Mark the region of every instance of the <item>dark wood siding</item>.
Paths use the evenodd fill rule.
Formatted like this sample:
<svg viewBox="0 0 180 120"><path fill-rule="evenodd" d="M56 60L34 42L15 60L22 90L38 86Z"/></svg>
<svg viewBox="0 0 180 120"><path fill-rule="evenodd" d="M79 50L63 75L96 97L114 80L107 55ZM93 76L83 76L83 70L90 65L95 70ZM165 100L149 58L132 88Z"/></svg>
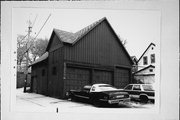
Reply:
<svg viewBox="0 0 180 120"><path fill-rule="evenodd" d="M49 49L48 66L48 95L51 96L59 98L62 97L63 89L63 48L61 43L57 37L55 36L53 39L53 40L50 46L52 46Z"/></svg>
<svg viewBox="0 0 180 120"><path fill-rule="evenodd" d="M66 46L65 49L65 60L78 61L79 61L92 64L96 64L107 65L112 66L116 64L121 65L127 66L131 66L131 63L127 55L120 44L119 43L117 37L115 36L110 28L106 22L104 21L98 26L90 32L75 44L76 45L70 46Z"/></svg>
<svg viewBox="0 0 180 120"><path fill-rule="evenodd" d="M71 90L76 90L80 89L85 85L89 84L90 82L90 70L81 68L69 67L67 67L66 72L66 73L64 81L64 94L65 96L65 92Z"/></svg>
<svg viewBox="0 0 180 120"><path fill-rule="evenodd" d="M130 69L120 68L115 68L114 79L114 86L118 88L123 88L132 81L130 80L131 78L131 76Z"/></svg>
<svg viewBox="0 0 180 120"><path fill-rule="evenodd" d="M100 83L111 84L112 86L113 80L113 72L109 71L101 70L94 70L93 73L92 79L92 83Z"/></svg>
<svg viewBox="0 0 180 120"><path fill-rule="evenodd" d="M47 95L47 73L48 75L47 70L47 60L46 60L42 62L33 66L32 69L31 83L31 87L33 88L31 88L33 92L45 95Z"/></svg>

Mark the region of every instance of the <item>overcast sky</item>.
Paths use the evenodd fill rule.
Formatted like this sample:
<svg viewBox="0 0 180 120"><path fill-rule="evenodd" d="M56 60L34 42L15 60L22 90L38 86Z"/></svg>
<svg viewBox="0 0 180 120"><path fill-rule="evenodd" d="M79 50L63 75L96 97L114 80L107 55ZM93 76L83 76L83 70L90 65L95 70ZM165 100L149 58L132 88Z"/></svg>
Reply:
<svg viewBox="0 0 180 120"><path fill-rule="evenodd" d="M138 59L151 42L152 42L156 44L158 40L159 42L160 36L160 12L158 11L146 10L106 10L84 9L50 9L28 8L14 8L13 11L13 36L15 40L16 40L18 34L25 35L27 34L28 20L35 21L35 23L33 27L31 35L35 37L36 35L39 31L50 14L52 14L51 15L44 27L38 36L38 38L50 38L53 28L55 28L71 32L76 32L81 29L104 17L106 17L113 28L115 30L116 34L120 35L122 39L127 39L127 41L126 48L130 55L130 56L134 56L135 55ZM36 22L35 20L36 17Z"/></svg>

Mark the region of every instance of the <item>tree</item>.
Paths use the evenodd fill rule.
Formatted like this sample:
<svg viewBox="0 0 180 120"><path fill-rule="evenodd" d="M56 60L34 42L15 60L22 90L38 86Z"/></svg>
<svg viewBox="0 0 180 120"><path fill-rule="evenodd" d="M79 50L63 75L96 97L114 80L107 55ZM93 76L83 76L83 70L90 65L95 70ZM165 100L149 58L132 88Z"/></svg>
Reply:
<svg viewBox="0 0 180 120"><path fill-rule="evenodd" d="M47 38L43 39L39 39L35 41L33 47L32 46L30 50L32 54L32 61L33 61L37 60L35 59L41 56L45 53L46 48L48 44L48 39Z"/></svg>
<svg viewBox="0 0 180 120"><path fill-rule="evenodd" d="M19 71L23 71L23 63L25 63L27 50L29 52L28 61L30 65L33 62L42 55L45 51L48 43L48 39L47 38L43 39L39 38L41 39L38 39L34 40L34 38L30 37L30 40L28 40L27 41L26 36L20 35L18 35L17 40L17 64L19 67L18 66Z"/></svg>

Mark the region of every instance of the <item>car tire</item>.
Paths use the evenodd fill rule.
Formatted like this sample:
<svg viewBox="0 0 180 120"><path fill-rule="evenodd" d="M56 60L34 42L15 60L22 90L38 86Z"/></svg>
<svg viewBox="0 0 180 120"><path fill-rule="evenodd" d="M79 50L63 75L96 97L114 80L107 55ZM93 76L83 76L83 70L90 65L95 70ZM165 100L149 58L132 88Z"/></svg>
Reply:
<svg viewBox="0 0 180 120"><path fill-rule="evenodd" d="M76 97L73 95L71 95L70 99L71 97L71 101L76 101Z"/></svg>
<svg viewBox="0 0 180 120"><path fill-rule="evenodd" d="M148 97L146 96L140 96L140 102L145 104L148 103Z"/></svg>
<svg viewBox="0 0 180 120"><path fill-rule="evenodd" d="M66 99L69 99L70 97L70 93L68 92L67 91L65 95Z"/></svg>
<svg viewBox="0 0 180 120"><path fill-rule="evenodd" d="M101 104L99 100L95 99L93 101L93 105L96 107L101 107Z"/></svg>

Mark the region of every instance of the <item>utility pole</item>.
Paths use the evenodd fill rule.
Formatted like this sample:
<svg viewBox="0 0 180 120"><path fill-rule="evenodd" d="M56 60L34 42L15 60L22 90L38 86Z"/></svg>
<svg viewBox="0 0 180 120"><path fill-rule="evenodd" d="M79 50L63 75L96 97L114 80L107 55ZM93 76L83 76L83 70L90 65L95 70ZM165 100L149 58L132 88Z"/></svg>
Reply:
<svg viewBox="0 0 180 120"><path fill-rule="evenodd" d="M31 38L30 37L31 31L32 33L32 28L36 20L37 16L36 14L36 17L33 23L33 25L30 20L29 18L28 25L29 23L28 30L28 35L27 33L28 36L26 46L26 52L25 50L26 56L26 69L24 73L25 73L24 88L24 92L26 92L26 89L28 77L28 73L29 59L30 59L29 56L29 50L33 43L29 43ZM45 25L46 23L49 19L51 15L50 13L49 15L42 27L40 29L38 33L34 39L31 40L34 41L37 37Z"/></svg>
<svg viewBox="0 0 180 120"><path fill-rule="evenodd" d="M28 34L26 46L26 68L24 73L25 73L24 87L24 92L26 92L26 89L28 77L28 72L29 60L28 62L29 58L29 49L28 49L30 46L29 41L30 43L30 35L32 31L32 25L30 20L29 18L28 25L29 23L28 28Z"/></svg>

